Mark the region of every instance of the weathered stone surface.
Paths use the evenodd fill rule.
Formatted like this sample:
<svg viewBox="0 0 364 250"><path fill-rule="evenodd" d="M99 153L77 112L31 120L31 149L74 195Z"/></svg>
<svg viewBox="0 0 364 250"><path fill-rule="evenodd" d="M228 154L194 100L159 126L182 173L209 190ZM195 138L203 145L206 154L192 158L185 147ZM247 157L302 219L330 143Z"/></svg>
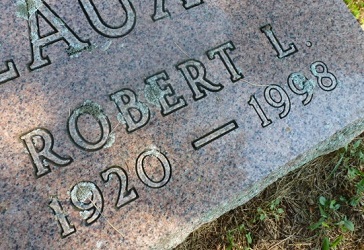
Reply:
<svg viewBox="0 0 364 250"><path fill-rule="evenodd" d="M80 0L18 1L2 0L0 4L0 56L1 60L0 89L0 171L0 249L168 249L182 241L192 230L248 200L277 178L317 156L342 146L364 130L364 35L341 0L306 1L239 1L195 0L173 1L96 1Z"/></svg>

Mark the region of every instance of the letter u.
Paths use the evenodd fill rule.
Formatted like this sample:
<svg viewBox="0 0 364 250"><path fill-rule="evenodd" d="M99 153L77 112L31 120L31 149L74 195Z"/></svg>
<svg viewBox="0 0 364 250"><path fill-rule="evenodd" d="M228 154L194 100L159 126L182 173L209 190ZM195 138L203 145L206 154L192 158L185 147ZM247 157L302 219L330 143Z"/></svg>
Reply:
<svg viewBox="0 0 364 250"><path fill-rule="evenodd" d="M136 15L135 10L130 0L119 0L121 5L126 14L126 17L124 22L122 25L114 27L109 25L103 21L92 0L79 0L79 3L85 14L91 26L98 32L102 35L106 37L114 38L118 38L122 37L126 35L132 31L135 25L136 21Z"/></svg>

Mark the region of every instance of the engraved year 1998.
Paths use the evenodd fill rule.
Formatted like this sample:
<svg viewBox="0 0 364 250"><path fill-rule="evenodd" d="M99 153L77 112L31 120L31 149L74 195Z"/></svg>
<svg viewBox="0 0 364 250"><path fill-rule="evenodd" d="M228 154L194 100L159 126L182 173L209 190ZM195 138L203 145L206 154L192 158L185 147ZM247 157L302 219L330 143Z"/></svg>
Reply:
<svg viewBox="0 0 364 250"><path fill-rule="evenodd" d="M281 119L285 118L290 112L291 106L291 102L289 97L287 93L284 88L278 85L270 85L265 88L264 93L264 97L266 102L271 106L275 108L283 108L282 112L278 115ZM308 105L311 101L313 97L313 93L316 83L311 79L307 79L306 76L301 73L296 72L291 74L288 78L287 82L290 90L295 94L304 96L303 105ZM317 79L317 83L322 90L327 91L331 91L335 89L338 83L336 77L333 73L329 72L328 68L324 62L318 61L311 64L310 68L311 72ZM272 120L268 118L265 112L262 108L260 104L255 95L252 95L249 100L248 104L252 106L256 112L262 122L261 125L265 127L272 124Z"/></svg>

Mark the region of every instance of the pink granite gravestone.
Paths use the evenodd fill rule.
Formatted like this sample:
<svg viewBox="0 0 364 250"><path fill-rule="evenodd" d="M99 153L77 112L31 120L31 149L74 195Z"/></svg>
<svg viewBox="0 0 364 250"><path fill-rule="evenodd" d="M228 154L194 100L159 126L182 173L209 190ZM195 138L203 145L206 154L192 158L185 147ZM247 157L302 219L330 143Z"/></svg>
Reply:
<svg viewBox="0 0 364 250"><path fill-rule="evenodd" d="M2 0L0 4L0 130L0 171L0 249L169 249L178 244L194 229L245 202L279 177L317 156L341 147L364 130L364 37L360 27L340 0L305 1L281 0L276 1L250 0L242 1L192 0L172 1L116 0L104 1L82 0L27 0L19 1Z"/></svg>

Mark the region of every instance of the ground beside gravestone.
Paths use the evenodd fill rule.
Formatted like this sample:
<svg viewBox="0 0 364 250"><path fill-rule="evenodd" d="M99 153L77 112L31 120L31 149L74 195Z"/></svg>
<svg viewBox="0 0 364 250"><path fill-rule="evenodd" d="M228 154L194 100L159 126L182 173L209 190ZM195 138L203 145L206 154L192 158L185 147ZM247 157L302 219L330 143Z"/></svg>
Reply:
<svg viewBox="0 0 364 250"><path fill-rule="evenodd" d="M315 157L343 145L364 130L364 89L358 88L363 82L363 33L339 0L311 1L212 1L189 0L170 3L163 1L107 1L94 3L86 0L13 1L5 0L1 3L0 35L2 67L0 74L1 90L0 108L1 198L0 248L41 248L168 249L176 245L198 226L247 201L274 180ZM359 47L343 42L350 41Z"/></svg>
<svg viewBox="0 0 364 250"><path fill-rule="evenodd" d="M279 250L293 249L300 250L322 249L325 239L328 239L332 247L323 249L340 249L344 250L359 249L364 249L364 157L364 147L363 143L364 135L360 135L350 144L347 150L342 149L318 158L294 172L279 180L270 186L259 195L247 203L233 210L214 221L203 226L198 230L194 232L180 245L174 250L198 250L249 249L260 250L264 249ZM321 196L327 200L325 204L320 204ZM327 218L322 216L321 208L327 214ZM329 206L333 202L334 206Z"/></svg>
<svg viewBox="0 0 364 250"><path fill-rule="evenodd" d="M185 250L194 249L198 250L217 249L275 249L325 249L364 249L364 147L362 142L364 135L361 135L351 142L347 147L318 158L271 185L259 195L244 205L237 208L214 221L203 226L198 230L192 233L176 250ZM364 1L344 0L348 7L364 29ZM325 204L322 197L326 199ZM325 219L322 214L327 215ZM319 211L324 209L324 213Z"/></svg>

